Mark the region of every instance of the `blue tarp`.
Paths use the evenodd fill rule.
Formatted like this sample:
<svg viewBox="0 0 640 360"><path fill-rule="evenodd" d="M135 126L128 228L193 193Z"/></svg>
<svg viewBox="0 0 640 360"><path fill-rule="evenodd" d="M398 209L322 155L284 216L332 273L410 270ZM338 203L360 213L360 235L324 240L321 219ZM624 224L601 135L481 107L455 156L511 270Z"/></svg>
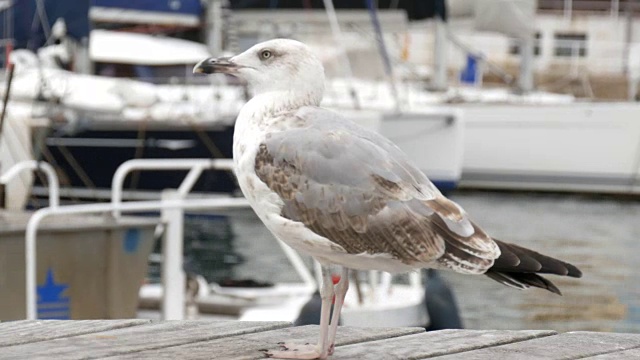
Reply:
<svg viewBox="0 0 640 360"><path fill-rule="evenodd" d="M68 34L77 40L88 37L90 30L90 25L88 13L91 6L95 6L135 10L160 12L172 14L191 15L200 16L203 10L201 0L42 0L50 27L59 18L65 18ZM35 51L46 43L46 38L40 21L34 19L37 9L35 0L20 0L13 3L13 35L15 48L28 48ZM4 16L0 16L0 29L4 29ZM4 57L0 48L0 64Z"/></svg>
<svg viewBox="0 0 640 360"><path fill-rule="evenodd" d="M161 12L177 14L185 14L198 16L204 11L200 0L91 0L91 5L94 6L135 10Z"/></svg>
<svg viewBox="0 0 640 360"><path fill-rule="evenodd" d="M445 0L376 0L377 9L385 9L389 8L393 5L400 9L407 11L409 19L416 20L439 16L446 21L446 11ZM274 9L305 8L310 7L314 9L324 9L324 4L323 0L230 0L231 7L234 9L262 9L269 8ZM362 9L367 8L367 0L341 0L333 2L336 9Z"/></svg>
<svg viewBox="0 0 640 360"><path fill-rule="evenodd" d="M471 55L467 55L467 60L465 68L461 71L460 76L460 82L468 84L475 84L479 80L477 74L478 76L478 58Z"/></svg>
<svg viewBox="0 0 640 360"><path fill-rule="evenodd" d="M64 18L67 24L67 33L72 37L78 40L89 35L89 0L44 0L43 3L49 25L50 28L58 18ZM13 2L13 32L14 44L16 48L29 48L34 50L42 46L46 41L42 25L40 21L33 21L36 10L36 0L22 0ZM4 29L4 16L0 16L0 29Z"/></svg>
<svg viewBox="0 0 640 360"><path fill-rule="evenodd" d="M76 39L80 39L89 35L89 26L88 13L90 0L46 0L41 2L43 3L49 25L50 27L59 18L64 18L66 22L68 35ZM19 1L14 1L13 9L14 39L16 48L29 48L34 50L45 44L46 40L40 21L36 21L34 27L34 16L36 13L36 0L21 0ZM4 16L0 16L0 29L4 29Z"/></svg>

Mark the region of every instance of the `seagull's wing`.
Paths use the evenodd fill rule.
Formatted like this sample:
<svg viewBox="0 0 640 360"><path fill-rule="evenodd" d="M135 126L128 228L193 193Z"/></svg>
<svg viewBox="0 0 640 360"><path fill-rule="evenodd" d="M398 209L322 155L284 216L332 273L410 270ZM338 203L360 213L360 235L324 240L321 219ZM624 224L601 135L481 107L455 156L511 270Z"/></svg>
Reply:
<svg viewBox="0 0 640 360"><path fill-rule="evenodd" d="M466 273L483 273L491 267L500 253L498 245L471 221L461 207L444 197L422 172L417 169L400 149L382 136L366 130L330 111L319 108L306 107L288 115L287 123L296 125L269 134L259 148L255 163L256 174L271 189L279 195L284 203L281 216L303 223L314 232L341 246L349 253L387 254L410 265L430 263Z"/></svg>

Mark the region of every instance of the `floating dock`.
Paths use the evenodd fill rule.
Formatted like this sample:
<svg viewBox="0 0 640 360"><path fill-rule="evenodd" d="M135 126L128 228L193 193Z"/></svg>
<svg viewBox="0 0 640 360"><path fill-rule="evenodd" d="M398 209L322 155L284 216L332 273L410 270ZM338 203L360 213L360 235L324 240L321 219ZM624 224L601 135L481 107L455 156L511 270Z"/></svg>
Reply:
<svg viewBox="0 0 640 360"><path fill-rule="evenodd" d="M277 342L287 340L303 343L316 342L319 326L292 327L288 322L194 321L155 321L134 319L130 320L61 320L16 321L0 323L0 359L92 359L112 357L120 359L263 359L265 355L259 350L277 348ZM475 360L516 359L578 359L587 358L595 360L640 358L640 334L581 332L558 333L545 330L504 331L494 330L445 330L426 333L423 328L374 328L340 327L337 336L337 348L331 359L377 359L422 359L426 358Z"/></svg>

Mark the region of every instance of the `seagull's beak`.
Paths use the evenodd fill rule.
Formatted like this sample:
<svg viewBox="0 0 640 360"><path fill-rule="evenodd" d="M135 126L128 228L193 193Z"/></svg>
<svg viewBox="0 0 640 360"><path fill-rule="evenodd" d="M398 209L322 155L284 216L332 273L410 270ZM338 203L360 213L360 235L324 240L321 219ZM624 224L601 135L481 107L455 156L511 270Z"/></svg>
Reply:
<svg viewBox="0 0 640 360"><path fill-rule="evenodd" d="M203 60L194 66L193 73L201 73L205 74L220 73L233 74L241 67L231 61L231 58L227 57L221 57L219 58L210 58Z"/></svg>

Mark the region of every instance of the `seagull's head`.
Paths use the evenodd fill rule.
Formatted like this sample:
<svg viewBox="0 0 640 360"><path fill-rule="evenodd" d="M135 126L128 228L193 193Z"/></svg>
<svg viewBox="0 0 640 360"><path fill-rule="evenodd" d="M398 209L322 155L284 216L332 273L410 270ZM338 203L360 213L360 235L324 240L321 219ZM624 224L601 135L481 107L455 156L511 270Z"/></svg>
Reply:
<svg viewBox="0 0 640 360"><path fill-rule="evenodd" d="M275 91L291 91L308 96L317 97L317 103L321 100L324 89L324 69L321 62L313 53L309 47L302 43L291 39L275 39L257 44L242 53L232 57L210 58L203 60L195 66L193 72L209 74L214 73L224 73L236 76L246 81L255 95Z"/></svg>

